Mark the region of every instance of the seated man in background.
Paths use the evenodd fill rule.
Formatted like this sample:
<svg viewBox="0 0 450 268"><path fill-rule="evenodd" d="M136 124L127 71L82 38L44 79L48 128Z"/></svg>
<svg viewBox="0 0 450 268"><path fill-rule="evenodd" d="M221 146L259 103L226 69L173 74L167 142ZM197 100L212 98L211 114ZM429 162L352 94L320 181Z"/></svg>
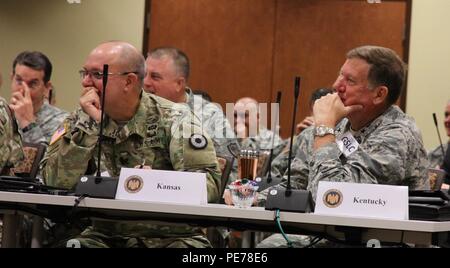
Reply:
<svg viewBox="0 0 450 268"><path fill-rule="evenodd" d="M104 63L109 65L109 77L105 98L105 123L102 161L110 176L119 176L122 167L132 168L139 165L143 162L152 169L202 172L206 173L208 202L215 202L219 201L220 175L213 145L208 135L202 133L199 123L194 116L187 117L191 112L166 100L142 91L143 81L145 73L145 60L138 50L128 43L116 41L103 43L96 47L89 55L80 73L82 80L82 95L80 99L80 108L69 116L64 122L53 138L41 165L44 179L50 185L72 189L83 174L94 174L97 168L94 161L98 148L98 138L101 109L100 97L103 89L102 72ZM77 237L82 247L211 247L202 229L186 225L163 225L151 222L115 222L97 220ZM192 136L185 138L183 131L191 131Z"/></svg>
<svg viewBox="0 0 450 268"><path fill-rule="evenodd" d="M273 145L274 151L274 157L279 154L286 144L280 136L275 132L268 129L265 125L264 119L260 119L259 103L255 99L248 97L244 97L237 101L234 106L234 128L240 145L242 149L271 150L272 148L272 139L274 139Z"/></svg>
<svg viewBox="0 0 450 268"><path fill-rule="evenodd" d="M22 133L23 141L31 143L44 143L48 144L52 135L65 118L67 117L68 113L48 103L47 98L52 85L50 80L52 72L52 65L48 57L40 52L32 52L26 51L19 54L14 60L11 79L11 89L12 93L9 107L13 110Z"/></svg>
<svg viewBox="0 0 450 268"><path fill-rule="evenodd" d="M302 131L311 126L314 126L314 119L312 115L312 111L313 107L315 101L319 99L323 96L333 93L333 90L326 88L317 88L311 95L309 104L311 117L310 115L304 118L301 123L297 124L297 136L294 137L293 142L293 148L292 157L296 157L295 156L299 147L299 137ZM284 149L273 161L271 167L271 176L281 178L285 173L287 169L289 157L289 147L290 149L289 142Z"/></svg>
<svg viewBox="0 0 450 268"><path fill-rule="evenodd" d="M440 144L433 150L428 153L428 157L430 162L430 168L434 168L443 169L444 167L444 162L445 154L449 154L448 149L449 151L450 145L449 147L450 139L447 142L442 143L443 149ZM450 138L450 100L448 100L445 111L444 115L445 119L444 120L444 124L446 131L447 137L449 137ZM445 190L449 188L450 180L449 182L447 178L442 186Z"/></svg>
<svg viewBox="0 0 450 268"><path fill-rule="evenodd" d="M291 177L294 188L310 190L315 200L319 181L325 181L384 184L409 186L409 190L420 189L429 189L427 174L428 161L420 133L413 119L402 112L395 104L403 87L405 76L405 66L397 54L391 49L373 46L361 46L348 52L347 57L333 86L336 93L326 95L315 102L313 109L315 127L304 130L300 135L296 156L292 163ZM277 234L261 242L260 247L270 247L287 245L284 238ZM349 151L340 148L338 142L345 136L354 138L352 144L357 150ZM310 241L303 236L288 236L295 246L307 246Z"/></svg>
<svg viewBox="0 0 450 268"><path fill-rule="evenodd" d="M144 79L144 85L145 91L179 104L186 104L200 120L202 127L212 139L217 155L233 157L228 148L230 144L237 146L237 141L229 123L220 106L210 102L198 95L194 94L192 90L187 86L190 70L190 63L186 54L177 48L165 47L161 47L150 51L146 60L146 75Z"/></svg>

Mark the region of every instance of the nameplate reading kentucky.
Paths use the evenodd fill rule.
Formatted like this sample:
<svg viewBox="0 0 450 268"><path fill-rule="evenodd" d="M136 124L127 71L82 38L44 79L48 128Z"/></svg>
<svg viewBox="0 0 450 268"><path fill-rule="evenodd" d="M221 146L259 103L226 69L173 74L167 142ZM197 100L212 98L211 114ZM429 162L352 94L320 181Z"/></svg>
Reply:
<svg viewBox="0 0 450 268"><path fill-rule="evenodd" d="M141 201L172 203L196 205L202 205L207 203L206 177L206 173L182 172L176 171L154 170L142 169L122 168L119 180L119 184L115 199Z"/></svg>
<svg viewBox="0 0 450 268"><path fill-rule="evenodd" d="M404 186L396 186L373 184L364 184L320 181L319 183L316 200L315 214L344 216L393 219L400 220L409 220L408 207L408 187Z"/></svg>

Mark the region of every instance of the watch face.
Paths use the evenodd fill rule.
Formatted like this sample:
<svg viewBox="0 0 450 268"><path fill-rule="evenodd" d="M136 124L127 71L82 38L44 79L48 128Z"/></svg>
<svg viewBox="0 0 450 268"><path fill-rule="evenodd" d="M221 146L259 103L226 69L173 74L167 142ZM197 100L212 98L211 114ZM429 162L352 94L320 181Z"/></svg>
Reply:
<svg viewBox="0 0 450 268"><path fill-rule="evenodd" d="M325 129L322 127L318 127L317 131L317 135L321 136L325 135Z"/></svg>

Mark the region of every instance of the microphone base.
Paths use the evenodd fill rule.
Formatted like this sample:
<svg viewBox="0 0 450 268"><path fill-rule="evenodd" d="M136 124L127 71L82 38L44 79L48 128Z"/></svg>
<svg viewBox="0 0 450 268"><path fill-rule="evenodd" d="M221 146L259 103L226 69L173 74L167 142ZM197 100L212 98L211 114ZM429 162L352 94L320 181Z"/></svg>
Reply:
<svg viewBox="0 0 450 268"><path fill-rule="evenodd" d="M267 197L265 209L268 210L276 210L292 212L307 213L314 211L314 205L310 191L302 190L297 190L291 189L289 194L287 189L273 189L268 191L269 193Z"/></svg>
<svg viewBox="0 0 450 268"><path fill-rule="evenodd" d="M84 195L90 197L96 198L115 199L117 189L119 180L118 177L107 177L91 175L85 175L80 178L76 186L75 191L75 196L80 196Z"/></svg>

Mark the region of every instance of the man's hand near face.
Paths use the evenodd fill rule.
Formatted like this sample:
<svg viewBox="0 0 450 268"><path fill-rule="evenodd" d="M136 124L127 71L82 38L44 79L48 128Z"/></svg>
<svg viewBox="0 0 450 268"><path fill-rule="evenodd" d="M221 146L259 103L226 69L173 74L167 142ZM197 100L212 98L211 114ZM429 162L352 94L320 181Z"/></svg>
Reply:
<svg viewBox="0 0 450 268"><path fill-rule="evenodd" d="M14 111L14 114L19 124L19 127L23 129L31 123L35 122L36 120L34 113L33 103L31 98L29 86L25 82L21 82L21 86L18 90L13 92L11 98L9 107Z"/></svg>
<svg viewBox="0 0 450 268"><path fill-rule="evenodd" d="M97 90L97 89L93 88L93 87L83 88L79 103L84 112L87 114L97 122L100 122L101 116L101 112L100 97Z"/></svg>

